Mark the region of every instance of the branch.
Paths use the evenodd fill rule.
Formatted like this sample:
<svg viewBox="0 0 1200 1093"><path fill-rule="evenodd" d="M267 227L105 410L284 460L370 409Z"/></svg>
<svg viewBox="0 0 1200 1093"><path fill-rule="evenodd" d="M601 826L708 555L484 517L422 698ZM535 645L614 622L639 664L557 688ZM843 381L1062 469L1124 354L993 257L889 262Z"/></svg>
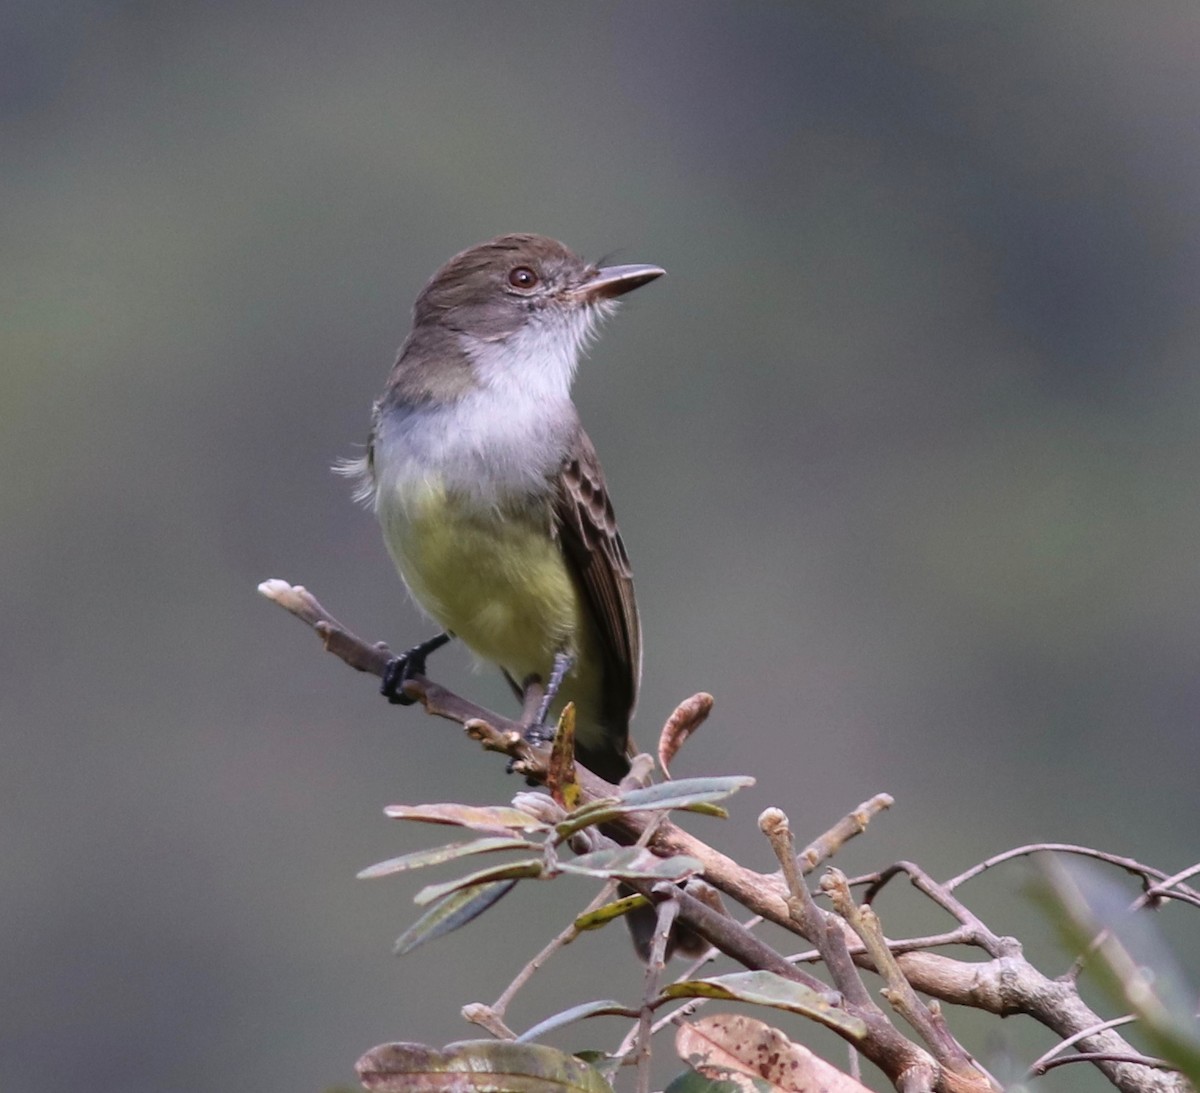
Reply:
<svg viewBox="0 0 1200 1093"><path fill-rule="evenodd" d="M1144 877L1148 886L1182 880L1130 860L1064 844L1040 844L994 857L945 884L938 884L907 862L869 880L877 889L891 876L904 871L925 894L953 914L991 959L982 963L960 961L931 952L904 952L894 962L911 988L942 1001L972 1007L1003 1016L1026 1013L1062 1037L1074 1037L1121 1093L1180 1093L1188 1087L1181 1075L1156 1069L1084 1003L1073 983L1049 979L1025 959L1015 939L997 937L951 894L953 889L992 866L1020 855L1045 850L1088 854ZM661 856L688 855L701 860L704 880L749 910L822 948L829 945L828 937L794 919L784 878L749 870L667 820L649 837L648 847ZM405 693L422 703L428 712L463 725L487 748L509 754L518 770L534 781L545 781L548 752L525 744L519 724L466 700L421 676L405 682ZM321 638L326 649L357 670L382 677L392 656L386 645L366 643L342 626L303 588L272 579L259 586L260 592L309 625ZM733 920L680 890L671 895L678 904L678 920L748 968L765 968L799 981L820 984ZM929 1061L889 1075L900 1090L933 1088L954 1093L964 1088L958 1075ZM618 816L604 826L604 831L623 845L636 842L657 819L637 813ZM582 767L576 771L583 802L617 795L619 790ZM888 1072L890 1057L885 1046L870 1036L855 1046ZM860 968L880 970L868 952L846 952ZM1200 901L1200 893L1182 884L1169 892L1175 898Z"/></svg>

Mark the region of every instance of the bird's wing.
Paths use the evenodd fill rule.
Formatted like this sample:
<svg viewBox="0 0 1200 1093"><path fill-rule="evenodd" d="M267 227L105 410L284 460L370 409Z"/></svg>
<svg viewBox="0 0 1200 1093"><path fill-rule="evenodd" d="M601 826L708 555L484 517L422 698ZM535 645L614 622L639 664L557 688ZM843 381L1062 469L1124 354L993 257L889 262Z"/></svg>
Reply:
<svg viewBox="0 0 1200 1093"><path fill-rule="evenodd" d="M589 437L580 428L576 440L564 461L559 474L554 503L555 524L566 555L576 571L602 639L606 655L605 704L611 728L625 731L636 704L641 674L641 634L629 559L619 533L599 461Z"/></svg>

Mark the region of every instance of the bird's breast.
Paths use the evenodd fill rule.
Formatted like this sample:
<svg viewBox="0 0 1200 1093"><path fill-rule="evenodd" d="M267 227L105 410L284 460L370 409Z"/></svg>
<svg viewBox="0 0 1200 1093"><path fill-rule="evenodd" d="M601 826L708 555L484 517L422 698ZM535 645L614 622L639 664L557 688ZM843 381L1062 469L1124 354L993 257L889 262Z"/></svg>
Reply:
<svg viewBox="0 0 1200 1093"><path fill-rule="evenodd" d="M377 508L390 551L405 582L418 603L445 628L455 633L477 655L502 666L519 681L533 672L544 676L556 651L572 650L585 623L580 592L553 533L548 502L531 498L521 502L486 506L427 475L415 480L393 483L377 495Z"/></svg>

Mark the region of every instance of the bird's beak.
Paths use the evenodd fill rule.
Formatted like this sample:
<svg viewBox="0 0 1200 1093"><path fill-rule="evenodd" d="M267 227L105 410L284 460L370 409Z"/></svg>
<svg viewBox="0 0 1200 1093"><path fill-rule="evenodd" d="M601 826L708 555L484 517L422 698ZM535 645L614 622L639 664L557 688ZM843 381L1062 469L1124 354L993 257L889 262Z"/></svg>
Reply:
<svg viewBox="0 0 1200 1093"><path fill-rule="evenodd" d="M597 300L615 298L644 285L663 275L666 270L652 265L622 265L599 268L577 289L578 295L586 301L591 302Z"/></svg>

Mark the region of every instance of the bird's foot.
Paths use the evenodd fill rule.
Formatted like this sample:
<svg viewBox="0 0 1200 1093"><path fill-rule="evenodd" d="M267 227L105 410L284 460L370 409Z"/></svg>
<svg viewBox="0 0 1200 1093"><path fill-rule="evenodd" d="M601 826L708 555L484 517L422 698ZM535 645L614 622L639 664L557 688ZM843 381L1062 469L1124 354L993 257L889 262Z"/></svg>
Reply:
<svg viewBox="0 0 1200 1093"><path fill-rule="evenodd" d="M555 655L550 675L533 719L523 733L525 741L534 747L552 743L557 727L548 724L550 709L566 676L574 665L574 656L565 652L560 652Z"/></svg>
<svg viewBox="0 0 1200 1093"><path fill-rule="evenodd" d="M566 676L574 665L574 657L564 651L555 655L550 675L544 690L540 689L540 680L535 675L525 682L526 704L525 717L528 717L540 690L540 699L533 714L522 733L524 741L533 748L538 748L551 744L556 734L556 726L549 724L549 711ZM508 773L513 773L514 759L508 765Z"/></svg>
<svg viewBox="0 0 1200 1093"><path fill-rule="evenodd" d="M404 693L403 686L406 681L425 674L427 657L433 652L447 643L451 638L450 633L442 633L413 647L404 653L391 659L385 669L380 689L380 693L388 699L389 703L408 706L414 704L416 700Z"/></svg>

